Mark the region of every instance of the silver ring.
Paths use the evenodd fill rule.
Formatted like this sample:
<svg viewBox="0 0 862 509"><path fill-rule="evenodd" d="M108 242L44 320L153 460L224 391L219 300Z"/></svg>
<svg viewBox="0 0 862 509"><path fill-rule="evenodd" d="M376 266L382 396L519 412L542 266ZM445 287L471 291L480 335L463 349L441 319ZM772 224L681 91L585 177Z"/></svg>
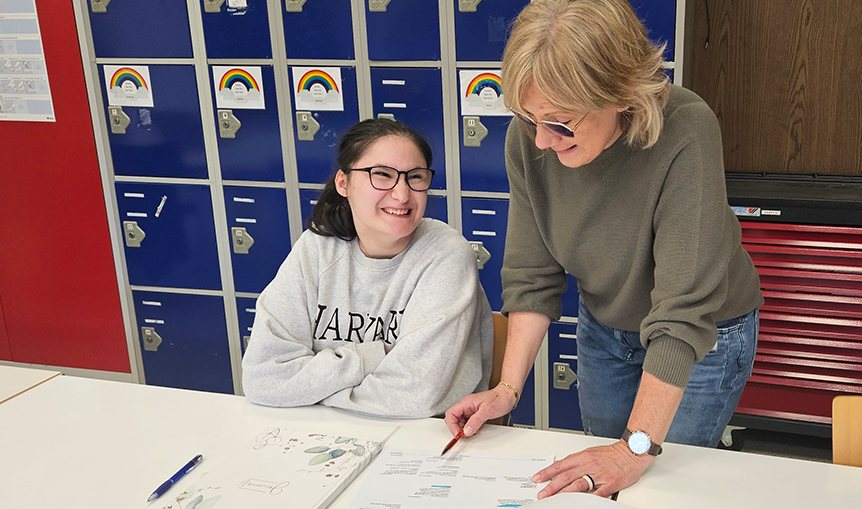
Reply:
<svg viewBox="0 0 862 509"><path fill-rule="evenodd" d="M586 491L591 492L595 489L595 485L594 481L590 475L585 474L580 478L586 481L588 485L588 489Z"/></svg>

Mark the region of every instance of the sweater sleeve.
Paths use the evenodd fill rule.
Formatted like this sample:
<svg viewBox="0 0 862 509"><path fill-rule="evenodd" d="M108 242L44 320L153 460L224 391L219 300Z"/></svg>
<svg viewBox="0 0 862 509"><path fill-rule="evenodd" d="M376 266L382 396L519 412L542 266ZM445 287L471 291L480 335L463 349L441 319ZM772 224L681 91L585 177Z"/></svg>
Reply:
<svg viewBox="0 0 862 509"><path fill-rule="evenodd" d="M420 255L427 263L413 265L415 286L401 318L401 333L394 346L373 371L355 386L347 387L323 400L323 404L369 415L399 418L416 418L440 415L464 396L480 389L486 389L490 373L493 327L490 307L479 283L475 255L462 237L454 232L445 242L439 239Z"/></svg>
<svg viewBox="0 0 862 509"><path fill-rule="evenodd" d="M334 349L324 349L315 354L312 344L313 317L309 313L309 302L315 303L318 279L316 243L306 238L314 233L306 232L296 244L274 278L257 300L255 320L249 344L242 361L242 384L245 395L253 403L270 406L289 407L314 404L346 388L357 385L376 368L385 355L383 342L349 343Z"/></svg>
<svg viewBox="0 0 862 509"><path fill-rule="evenodd" d="M553 321L559 319L562 313L561 296L566 290L567 282L564 269L549 251L539 229L533 207L542 205L532 203L528 192L527 165L541 165L542 161L530 147L532 140L523 132L519 123L513 122L509 127L506 140L506 164L510 188L508 222L503 267L501 271L504 304L503 309L504 314L514 311L527 311L545 314Z"/></svg>
<svg viewBox="0 0 862 509"><path fill-rule="evenodd" d="M698 109L678 121L677 128L689 131L671 164L656 209L653 222L654 234L655 284L651 294L652 308L641 324L641 336L647 349L644 370L664 381L678 387L686 387L694 363L703 359L714 345L717 335L713 314L721 308L727 297L727 270L733 251L740 243L740 228L728 212L722 158L720 131L716 120L706 105L692 106Z"/></svg>

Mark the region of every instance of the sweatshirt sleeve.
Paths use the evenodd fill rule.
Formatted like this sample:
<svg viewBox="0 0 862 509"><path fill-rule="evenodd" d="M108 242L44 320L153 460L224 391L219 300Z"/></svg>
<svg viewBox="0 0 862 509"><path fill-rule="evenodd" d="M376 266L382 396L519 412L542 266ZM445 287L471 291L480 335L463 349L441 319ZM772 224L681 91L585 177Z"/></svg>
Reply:
<svg viewBox="0 0 862 509"><path fill-rule="evenodd" d="M562 314L561 296L566 290L567 282L564 269L548 250L540 232L533 207L541 205L532 203L528 191L527 165L542 165L542 161L531 149L532 140L523 132L519 123L513 122L509 127L506 140L506 164L510 188L508 222L503 267L501 271L504 304L503 313L522 311L542 313L557 321Z"/></svg>
<svg viewBox="0 0 862 509"><path fill-rule="evenodd" d="M385 355L383 342L349 343L335 349L324 349L315 354L312 345L313 316L309 312L309 302L316 303L318 276L318 255L315 242L307 237L314 233L306 232L295 245L275 277L258 298L255 319L250 341L242 362L242 383L245 396L253 403L270 406L289 407L314 404L346 388L357 385L376 368Z"/></svg>
<svg viewBox="0 0 862 509"><path fill-rule="evenodd" d="M694 111L679 119L675 128L689 131L670 166L654 216L654 234L655 284L651 294L652 308L641 324L641 336L647 349L644 370L664 381L678 387L686 387L694 363L703 359L715 343L717 335L713 314L721 308L727 297L727 270L733 251L740 243L739 225L728 212L723 168L720 132L716 119L705 105L698 105Z"/></svg>
<svg viewBox="0 0 862 509"><path fill-rule="evenodd" d="M371 373L359 383L344 389L323 400L323 404L369 415L399 418L416 418L442 415L451 405L479 388L486 390L490 373L493 327L490 307L479 283L475 256L466 241L453 230L446 238L427 243L429 247L411 259L427 259L426 263L415 263L413 267L415 286L401 318L400 334L395 345Z"/></svg>

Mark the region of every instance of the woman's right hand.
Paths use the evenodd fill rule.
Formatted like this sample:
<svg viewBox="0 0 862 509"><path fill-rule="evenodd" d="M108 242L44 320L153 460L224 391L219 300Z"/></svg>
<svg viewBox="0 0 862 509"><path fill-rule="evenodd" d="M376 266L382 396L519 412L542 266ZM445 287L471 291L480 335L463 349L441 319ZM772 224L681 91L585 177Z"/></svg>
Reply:
<svg viewBox="0 0 862 509"><path fill-rule="evenodd" d="M488 420L507 415L514 407L517 402L514 391L506 386L499 385L492 389L479 393L469 394L445 412L445 423L454 436L463 428L465 436L472 436Z"/></svg>

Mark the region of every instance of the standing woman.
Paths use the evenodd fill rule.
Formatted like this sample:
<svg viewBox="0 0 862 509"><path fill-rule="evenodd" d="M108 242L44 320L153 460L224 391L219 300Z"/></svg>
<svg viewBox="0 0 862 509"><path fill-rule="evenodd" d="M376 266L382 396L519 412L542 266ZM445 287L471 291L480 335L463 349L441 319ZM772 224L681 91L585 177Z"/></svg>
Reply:
<svg viewBox="0 0 862 509"><path fill-rule="evenodd" d="M641 23L626 0L536 0L524 9L515 22L502 61L505 103L522 121L512 121L507 134L506 157L511 193L503 278L504 313L509 315L509 332L501 384L490 391L467 396L447 412L446 423L454 434L463 426L470 436L488 419L506 414L513 408L551 320L559 319L567 272L577 277L580 295L577 335L578 393L585 432L621 440L612 445L593 448L568 456L535 475L538 482L556 477L540 494L540 499L559 491L592 491L604 497L634 483L660 452L663 441L715 447L737 404L752 368L758 332L758 307L763 303L755 267L742 247L740 225L727 203L719 126L709 107L695 93L669 84L662 66L663 48L651 44Z"/></svg>
<svg viewBox="0 0 862 509"><path fill-rule="evenodd" d="M428 168L432 157L427 141L403 124L391 119L369 119L352 126L340 141L337 173L326 184L308 222L309 230L303 233L274 278L258 298L251 339L243 360L243 391L251 403L284 407L320 404L373 416L411 418L438 416L463 396L488 387L493 346L493 326L490 306L480 284L474 253L465 239L447 224L422 217L434 172Z"/></svg>

